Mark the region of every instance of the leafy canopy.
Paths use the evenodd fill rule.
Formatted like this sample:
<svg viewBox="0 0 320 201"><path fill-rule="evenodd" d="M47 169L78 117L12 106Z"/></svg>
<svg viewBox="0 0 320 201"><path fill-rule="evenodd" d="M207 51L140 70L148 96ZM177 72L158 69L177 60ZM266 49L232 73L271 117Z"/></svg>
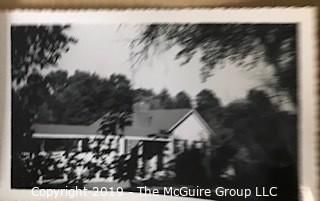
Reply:
<svg viewBox="0 0 320 201"><path fill-rule="evenodd" d="M264 61L274 67L274 72L275 84L271 87L278 93L285 93L291 102L296 104L296 46L295 42L296 32L296 28L294 24L152 24L143 27L137 38L132 41L132 57L134 60L134 64L146 59L150 56L151 52L156 52L160 49L168 49L174 46L178 47L179 51L176 55L176 59L182 59L181 65L187 64L198 52L200 56L200 61L203 65L201 69L201 75L204 81L212 75L212 71L216 69L219 64L226 60L229 60L237 63L239 67L250 69L256 67L258 62Z"/></svg>
<svg viewBox="0 0 320 201"><path fill-rule="evenodd" d="M70 44L78 42L75 38L69 36L64 32L71 27L68 25L63 26L57 25L52 26L12 26L11 31L11 39L12 76L12 80L19 84L23 81L34 71L40 72L41 69L47 68L51 66L55 66L57 62L61 57L63 53L68 51Z"/></svg>

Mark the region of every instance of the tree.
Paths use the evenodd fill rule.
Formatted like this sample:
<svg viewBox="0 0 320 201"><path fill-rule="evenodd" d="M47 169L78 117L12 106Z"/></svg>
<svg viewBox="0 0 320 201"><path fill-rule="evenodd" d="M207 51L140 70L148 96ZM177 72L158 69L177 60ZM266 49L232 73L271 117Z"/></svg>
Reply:
<svg viewBox="0 0 320 201"><path fill-rule="evenodd" d="M221 62L227 59L237 63L239 67L254 68L258 62L262 61L266 62L274 67L274 72L275 84L271 84L274 91L280 94L285 93L291 102L296 105L297 101L296 96L297 84L296 55L296 25L292 24L151 24L143 27L137 38L132 41L133 50L132 55L136 63L147 58L153 50L158 50L162 47L168 49L175 45L181 49L176 55L176 59L184 58L182 65L188 63L198 52L201 55L200 60L203 65L201 71L203 82L207 79Z"/></svg>
<svg viewBox="0 0 320 201"><path fill-rule="evenodd" d="M33 71L39 72L43 69L55 66L57 62L61 57L63 53L68 51L70 47L70 44L75 43L76 39L67 35L65 31L71 27L69 25L61 26L12 26L11 31L11 42L12 80L18 84L22 83Z"/></svg>
<svg viewBox="0 0 320 201"><path fill-rule="evenodd" d="M38 114L39 108L38 106L42 104L49 95L49 90L43 74L43 69L48 69L56 65L63 53L68 51L70 45L76 42L75 38L68 36L65 32L70 26L12 26L11 31L11 51L12 73L12 140L12 186L17 187L23 183L24 177L29 174L21 164L20 153L23 150L29 150L33 148L30 138L32 133L31 126ZM33 176L30 180L35 179Z"/></svg>
<svg viewBox="0 0 320 201"><path fill-rule="evenodd" d="M221 108L221 104L220 101L211 90L207 89L202 89L196 96L197 108L199 111L214 110L218 110Z"/></svg>
<svg viewBox="0 0 320 201"><path fill-rule="evenodd" d="M134 90L131 89L130 82L125 76L112 74L110 77L109 82L111 90L107 101L108 105L107 112L104 116L100 126L100 129L104 135L111 135L122 136L125 127L131 124L131 120L132 108L134 100Z"/></svg>
<svg viewBox="0 0 320 201"><path fill-rule="evenodd" d="M58 71L53 71L51 72L47 75L45 77L46 80L49 85L49 90L51 94L57 94L61 92L64 88L68 86L68 72L64 70L56 70Z"/></svg>
<svg viewBox="0 0 320 201"><path fill-rule="evenodd" d="M54 117L54 123L75 124L87 124L95 120L101 116L106 112L106 108L102 106L104 99L108 98L109 92L110 93L108 81L99 77L97 75L86 72L76 71L74 75L68 77L64 84L57 84L58 80L53 83L54 88L57 93L53 93L52 97L49 101L49 104L52 110ZM55 77L55 74L51 74L52 77ZM59 76L62 72L57 72ZM108 91L108 93L102 93Z"/></svg>
<svg viewBox="0 0 320 201"><path fill-rule="evenodd" d="M61 57L63 52L68 52L70 44L77 42L73 37L68 36L65 32L70 26L12 26L11 31L12 44L11 45L12 77L13 88L12 89L13 96L12 103L13 110L17 113L22 113L26 114L23 121L18 121L13 114L12 123L14 125L12 129L12 134L16 136L23 136L24 134L29 132L31 124L36 117L38 109L38 105L41 105L48 94L48 90L46 82L40 70L54 66ZM23 129L16 129L21 122L30 122L24 126L20 125ZM16 111L19 107L20 112Z"/></svg>
<svg viewBox="0 0 320 201"><path fill-rule="evenodd" d="M132 107L134 99L134 92L131 88L131 85L129 80L123 75L118 75L114 74L110 76L109 81L112 87L112 91L110 95L110 101L114 101L110 104L111 111L122 112L124 112L130 114L132 113Z"/></svg>
<svg viewBox="0 0 320 201"><path fill-rule="evenodd" d="M64 110L64 106L58 107L56 98L68 85L68 75L67 71L63 70L56 70L58 71L53 71L48 74L44 77L44 83L46 86L45 90L46 92L42 102L37 107L37 114L34 121L38 122L47 123L53 123L57 122L57 118L55 114L60 112L58 111L63 110Z"/></svg>
<svg viewBox="0 0 320 201"><path fill-rule="evenodd" d="M296 152L297 134L297 130L294 115L279 110L277 106L273 104L266 92L257 90L250 90L245 100L234 102L226 106L224 110L221 122L225 128L232 129L233 134L228 143L219 146L223 149L233 148L232 154L228 155L229 161L235 167L236 175L236 179L235 183L239 185L263 186L271 183L279 188L278 200L290 200L296 198L297 188L297 156ZM259 180L254 179L259 177Z"/></svg>
<svg viewBox="0 0 320 201"><path fill-rule="evenodd" d="M169 109L173 108L173 104L174 104L172 99L167 89L163 89L156 97L159 101L160 108L165 109Z"/></svg>
<svg viewBox="0 0 320 201"><path fill-rule="evenodd" d="M279 133L278 127L279 125L279 116L280 112L277 106L273 104L267 94L263 91L254 90L250 90L245 100L234 102L226 106L224 109L222 121L224 126L228 128L232 128L239 138L240 142L245 144L249 147L255 149L259 149L250 153L257 156L261 161L265 159L264 157L270 158L266 156L271 153L267 150L274 146L277 147L284 147L280 144L285 143L281 139L282 133Z"/></svg>
<svg viewBox="0 0 320 201"><path fill-rule="evenodd" d="M96 120L107 113L123 113L130 114L132 110L132 106L134 101L134 90L131 88L129 80L125 76L113 74L108 78L104 78L92 73L80 71L77 71L69 77L65 71L56 71L49 73L46 77L51 94L41 106L40 104L40 111L36 121L42 123L78 124L89 124Z"/></svg>
<svg viewBox="0 0 320 201"><path fill-rule="evenodd" d="M220 123L221 117L222 112L223 114L223 109L220 102L219 98L215 96L215 95L211 90L207 89L202 89L196 96L196 108L197 110L206 121L211 128L216 132L218 132L220 136L224 135L225 131L225 130L221 125L221 121ZM217 144L217 139L214 138L210 140L215 144Z"/></svg>
<svg viewBox="0 0 320 201"><path fill-rule="evenodd" d="M177 94L176 95L174 101L174 108L190 108L192 107L191 102L191 98L184 92L182 91Z"/></svg>

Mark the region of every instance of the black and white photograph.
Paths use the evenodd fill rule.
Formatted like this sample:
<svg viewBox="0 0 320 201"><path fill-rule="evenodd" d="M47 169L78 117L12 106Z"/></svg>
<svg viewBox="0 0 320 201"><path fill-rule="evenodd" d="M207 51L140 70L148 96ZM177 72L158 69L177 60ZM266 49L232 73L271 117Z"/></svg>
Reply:
<svg viewBox="0 0 320 201"><path fill-rule="evenodd" d="M271 200L286 201L299 200L298 186L299 182L298 152L300 99L299 90L298 23L115 23L106 24L60 23L12 24L10 28L11 48L11 189L87 189L91 190L104 189L119 192L132 192L137 193L154 192L165 195L200 198L220 201L239 200ZM202 189L210 190L209 194L199 193ZM252 193L246 195L244 189L250 189Z"/></svg>

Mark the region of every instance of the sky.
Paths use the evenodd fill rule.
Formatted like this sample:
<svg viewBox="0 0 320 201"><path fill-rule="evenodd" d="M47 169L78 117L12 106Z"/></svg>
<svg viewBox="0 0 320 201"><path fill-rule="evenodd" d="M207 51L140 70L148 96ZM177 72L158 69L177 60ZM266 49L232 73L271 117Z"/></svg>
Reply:
<svg viewBox="0 0 320 201"><path fill-rule="evenodd" d="M79 40L78 43L71 46L70 51L63 55L61 59L58 63L58 67L68 71L71 76L76 70L88 71L97 74L103 77L107 77L114 73L126 75L131 81L134 88L142 88L151 89L158 92L166 88L172 96L181 91L185 91L194 99L197 93L204 89L211 89L221 101L224 105L238 99L244 98L249 90L263 84L262 79L271 76L270 70L271 68L262 62L255 69L248 71L228 61L216 69L213 75L205 82L201 82L200 71L202 65L197 56L186 65L181 66L181 60L175 60L175 55L180 48L176 46L167 51L163 51L153 54L151 57L136 65L132 68L132 62L130 59L130 42L137 36L137 32L139 25L124 25L114 24L112 25L73 25L67 33Z"/></svg>

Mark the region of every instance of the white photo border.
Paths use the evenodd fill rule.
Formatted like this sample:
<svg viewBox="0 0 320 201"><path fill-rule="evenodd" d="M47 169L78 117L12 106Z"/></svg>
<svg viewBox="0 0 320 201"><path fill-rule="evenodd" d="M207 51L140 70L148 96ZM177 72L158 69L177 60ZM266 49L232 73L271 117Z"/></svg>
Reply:
<svg viewBox="0 0 320 201"><path fill-rule="evenodd" d="M129 24L146 23L296 23L298 30L297 34L298 48L298 73L299 121L299 134L298 138L299 156L299 175L300 185L304 187L310 188L314 196L319 195L317 182L318 164L317 145L318 139L316 138L318 130L317 118L318 104L317 94L318 74L317 69L318 65L317 54L318 43L317 39L316 8L312 7L275 7L273 8L242 8L226 9L222 8L208 9L186 9L160 10L156 9L134 10L17 10L0 12L0 40L1 44L0 57L0 91L1 95L0 104L0 114L2 114L0 124L0 162L1 166L0 173L0 200L43 200L43 197L36 197L31 194L31 190L15 190L11 189L11 72L10 49L10 25L15 25L71 23L82 24L106 24L125 23ZM142 197L136 194L126 193L120 196L95 197L89 193L89 197L76 197L77 200L85 200L89 199L98 200L164 200L194 200L194 198L165 197L159 196L146 196ZM67 197L59 197L59 200L71 200Z"/></svg>

